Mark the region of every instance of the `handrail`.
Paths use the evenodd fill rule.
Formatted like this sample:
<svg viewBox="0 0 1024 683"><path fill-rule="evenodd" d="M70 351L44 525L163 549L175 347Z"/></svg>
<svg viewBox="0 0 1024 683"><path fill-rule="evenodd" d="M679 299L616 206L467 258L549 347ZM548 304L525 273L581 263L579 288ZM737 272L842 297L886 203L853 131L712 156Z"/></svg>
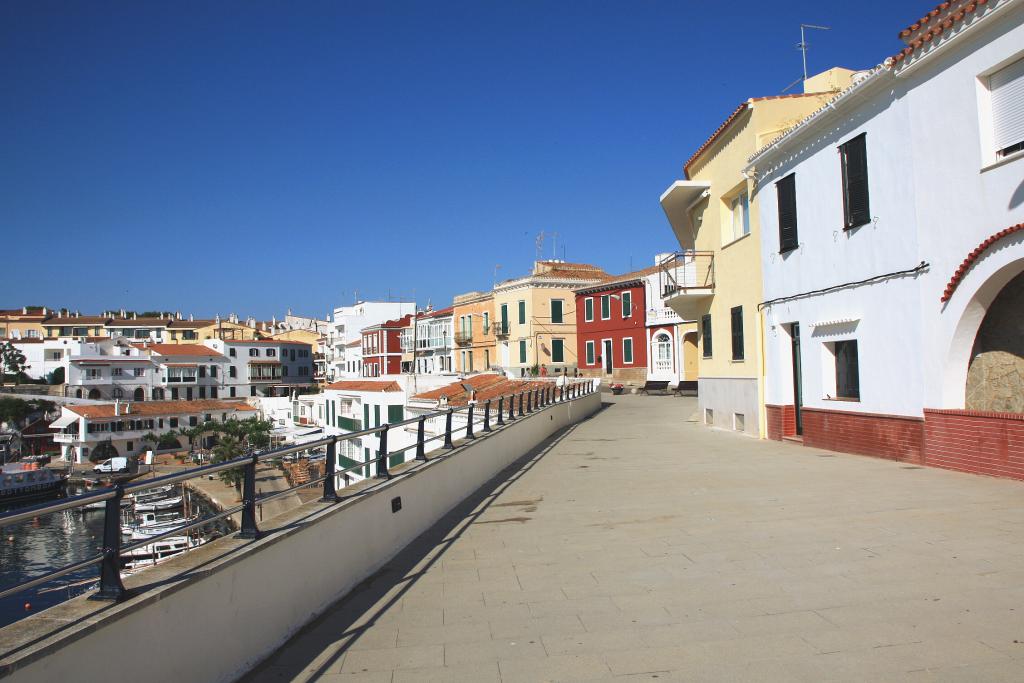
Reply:
<svg viewBox="0 0 1024 683"><path fill-rule="evenodd" d="M335 478L357 470L376 471L376 477L390 479L389 458L416 448L415 460L427 462L425 444L444 438L443 450L453 448L454 432L461 430L467 439L477 438L474 428L480 424L483 434L508 425L527 415L560 403L576 400L597 390L597 381L567 378L564 385L535 388L457 407L453 407L422 414L397 422L265 451L256 451L223 462L200 466L134 483L116 484L104 490L88 492L50 503L45 503L0 514L0 527L25 521L40 516L79 508L97 502L105 502L103 552L0 590L0 599L96 564L100 565L99 589L93 598L119 600L127 595L120 576L120 562L122 554L190 531L241 512L242 522L237 538L254 539L262 535L256 524L255 506L292 494L300 489L322 484L324 493L321 502L335 503L341 500L335 493ZM192 521L159 534L123 545L121 541L121 499L128 494L206 476L240 467L244 468L242 503L200 520ZM258 499L255 487L255 472L257 464L287 455L325 447L327 451L325 475ZM377 458L338 470L336 451L338 443L378 434L380 441ZM394 450L387 449L388 430L418 424L416 443ZM427 438L423 428L427 420L445 417L445 430ZM468 414L465 424L453 427L452 416L464 412Z"/></svg>

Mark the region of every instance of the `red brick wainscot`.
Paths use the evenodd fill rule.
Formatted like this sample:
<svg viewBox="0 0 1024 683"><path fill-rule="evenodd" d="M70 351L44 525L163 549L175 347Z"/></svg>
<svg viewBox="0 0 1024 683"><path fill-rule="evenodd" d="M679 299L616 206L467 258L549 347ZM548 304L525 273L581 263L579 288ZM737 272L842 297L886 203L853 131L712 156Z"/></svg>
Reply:
<svg viewBox="0 0 1024 683"><path fill-rule="evenodd" d="M924 436L924 461L926 465L972 473L1024 480L1024 414L958 410L925 409Z"/></svg>
<svg viewBox="0 0 1024 683"><path fill-rule="evenodd" d="M915 417L829 410L804 407L802 411L804 445L829 450L867 455L904 462L923 464L924 438L924 419Z"/></svg>
<svg viewBox="0 0 1024 683"><path fill-rule="evenodd" d="M778 440L782 440L786 436L791 436L796 434L796 414L794 405L776 405L766 404L767 435L769 439Z"/></svg>

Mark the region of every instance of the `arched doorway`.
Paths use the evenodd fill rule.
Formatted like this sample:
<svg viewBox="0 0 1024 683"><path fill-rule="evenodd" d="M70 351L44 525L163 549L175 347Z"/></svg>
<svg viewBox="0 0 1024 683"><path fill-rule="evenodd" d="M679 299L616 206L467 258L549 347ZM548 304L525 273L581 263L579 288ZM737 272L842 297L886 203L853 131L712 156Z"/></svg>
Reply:
<svg viewBox="0 0 1024 683"><path fill-rule="evenodd" d="M135 401L140 402L145 401L145 393L143 388L139 387L134 392L133 397Z"/></svg>
<svg viewBox="0 0 1024 683"><path fill-rule="evenodd" d="M651 342L651 365L649 373L650 379L657 380L674 380L675 364L675 357L673 340L668 332L662 330L655 333Z"/></svg>
<svg viewBox="0 0 1024 683"><path fill-rule="evenodd" d="M76 398L83 398L83 390L80 388L76 390L75 395Z"/></svg>
<svg viewBox="0 0 1024 683"><path fill-rule="evenodd" d="M101 398L101 393L98 389L94 388L89 391L88 396L89 399L98 400Z"/></svg>
<svg viewBox="0 0 1024 683"><path fill-rule="evenodd" d="M971 350L965 386L965 409L970 410L1012 413L1024 413L1024 318L1021 314L1024 309L1024 273L1020 273L1008 282L998 293L986 312L977 333Z"/></svg>

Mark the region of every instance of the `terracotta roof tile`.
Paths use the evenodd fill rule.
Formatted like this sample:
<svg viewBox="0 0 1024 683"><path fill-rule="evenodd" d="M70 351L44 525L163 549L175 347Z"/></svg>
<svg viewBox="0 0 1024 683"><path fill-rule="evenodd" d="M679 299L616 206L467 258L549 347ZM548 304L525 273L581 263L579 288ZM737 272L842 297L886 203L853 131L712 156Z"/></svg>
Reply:
<svg viewBox="0 0 1024 683"><path fill-rule="evenodd" d="M343 380L326 385L325 389L331 390L373 392L402 392L401 386L395 381L353 380Z"/></svg>
<svg viewBox="0 0 1024 683"><path fill-rule="evenodd" d="M959 24L979 14L993 4L987 0L956 0L941 3L916 22L901 31L897 36L907 42L907 47L891 57L893 64L897 65Z"/></svg>
<svg viewBox="0 0 1024 683"><path fill-rule="evenodd" d="M472 376L455 383L416 395L412 399L427 401L435 401L447 396L449 406L463 406L468 404L470 396L464 385L471 387L476 393L477 402L496 399L501 396L507 396L542 387L551 386L550 381L522 380L511 380L502 375L488 373Z"/></svg>
<svg viewBox="0 0 1024 683"><path fill-rule="evenodd" d="M163 356L203 356L224 358L222 354L204 345L194 344L161 344L132 344L136 348L145 350L147 349L156 354Z"/></svg>
<svg viewBox="0 0 1024 683"><path fill-rule="evenodd" d="M217 410L255 411L257 409L241 401L203 400L194 401L122 401L122 416L115 416L115 403L83 405L65 405L67 409L81 416L92 419L118 417L123 417L128 419L139 416L156 415L172 415L198 413ZM126 405L130 407L130 413L123 415L123 410Z"/></svg>

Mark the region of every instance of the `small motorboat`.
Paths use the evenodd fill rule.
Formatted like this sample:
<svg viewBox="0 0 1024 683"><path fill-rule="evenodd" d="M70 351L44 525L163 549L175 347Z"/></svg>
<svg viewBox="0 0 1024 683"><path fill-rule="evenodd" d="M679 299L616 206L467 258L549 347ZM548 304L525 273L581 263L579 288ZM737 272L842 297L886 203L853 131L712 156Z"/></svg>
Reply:
<svg viewBox="0 0 1024 683"><path fill-rule="evenodd" d="M136 521L122 525L122 533L134 539L139 540L165 533L195 521L199 516L186 517L178 513L167 513L147 512L135 517Z"/></svg>
<svg viewBox="0 0 1024 683"><path fill-rule="evenodd" d="M147 500L135 500L134 507L136 511L141 512L176 509L182 507L184 503L183 497L181 495L168 497L160 498L155 498Z"/></svg>
<svg viewBox="0 0 1024 683"><path fill-rule="evenodd" d="M141 491L138 493L126 497L137 501L140 500L146 500L154 498L163 498L172 493L176 489L175 485L164 485Z"/></svg>
<svg viewBox="0 0 1024 683"><path fill-rule="evenodd" d="M122 574L130 574L150 566L154 566L186 551L201 546L205 541L201 539L183 536L169 538L137 548L122 554L123 569Z"/></svg>
<svg viewBox="0 0 1024 683"><path fill-rule="evenodd" d="M41 468L35 463L14 463L1 466L0 471L0 505L13 502L52 497L56 497L62 494L66 486L67 474L47 468Z"/></svg>

